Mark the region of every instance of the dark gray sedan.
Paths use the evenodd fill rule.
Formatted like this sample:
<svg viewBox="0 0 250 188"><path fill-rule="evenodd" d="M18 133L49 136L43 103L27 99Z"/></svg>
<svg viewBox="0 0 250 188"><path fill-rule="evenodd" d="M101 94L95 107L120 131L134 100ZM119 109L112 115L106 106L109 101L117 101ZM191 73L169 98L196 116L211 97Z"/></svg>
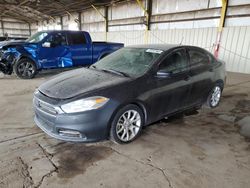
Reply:
<svg viewBox="0 0 250 188"><path fill-rule="evenodd" d="M59 75L46 82L40 86L34 95L35 122L41 129L49 135L56 138L68 141L72 141L89 142L102 140L110 138L112 140L119 143L128 143L134 140L141 133L142 127L150 124L165 117L194 108L199 108L204 104L210 107L216 107L219 103L225 82L225 70L224 63L214 58L210 53L203 49L191 46L165 45L142 45L123 48L108 56L88 68L83 68L67 72Z"/></svg>

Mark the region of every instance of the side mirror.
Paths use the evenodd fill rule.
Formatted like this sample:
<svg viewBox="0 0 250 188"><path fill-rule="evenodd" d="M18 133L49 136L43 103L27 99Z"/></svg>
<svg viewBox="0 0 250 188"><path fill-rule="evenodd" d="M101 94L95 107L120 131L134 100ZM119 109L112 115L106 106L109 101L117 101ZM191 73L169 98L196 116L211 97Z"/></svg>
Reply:
<svg viewBox="0 0 250 188"><path fill-rule="evenodd" d="M51 43L49 42L44 42L42 45L42 47L49 48L51 47Z"/></svg>
<svg viewBox="0 0 250 188"><path fill-rule="evenodd" d="M159 70L156 75L157 78L170 78L172 76L172 72L170 72L163 70Z"/></svg>

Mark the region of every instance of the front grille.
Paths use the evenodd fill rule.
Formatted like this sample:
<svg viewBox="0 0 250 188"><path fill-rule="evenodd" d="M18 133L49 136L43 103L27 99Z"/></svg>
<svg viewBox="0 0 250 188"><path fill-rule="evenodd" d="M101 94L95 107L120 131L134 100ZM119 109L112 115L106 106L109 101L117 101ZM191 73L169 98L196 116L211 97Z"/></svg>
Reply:
<svg viewBox="0 0 250 188"><path fill-rule="evenodd" d="M35 97L34 98L34 106L40 110L44 112L52 115L56 115L57 113L56 108L55 110L54 106L39 99Z"/></svg>

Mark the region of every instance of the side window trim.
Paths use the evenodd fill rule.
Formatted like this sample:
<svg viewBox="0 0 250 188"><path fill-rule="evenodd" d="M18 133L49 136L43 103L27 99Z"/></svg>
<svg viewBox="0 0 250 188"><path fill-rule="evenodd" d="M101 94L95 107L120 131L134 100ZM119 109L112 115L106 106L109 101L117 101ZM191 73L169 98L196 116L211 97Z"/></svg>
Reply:
<svg viewBox="0 0 250 188"><path fill-rule="evenodd" d="M202 67L209 67L209 65L211 62L210 63L210 58L209 54L205 53L203 50L193 47L188 47L187 50L187 54L189 63L190 69L195 68L191 66L194 66L192 65L192 61L190 55L190 51L195 51L199 53L204 54L207 58L209 62L206 64L202 64L201 68ZM198 63L197 63L195 64L200 64Z"/></svg>
<svg viewBox="0 0 250 188"><path fill-rule="evenodd" d="M68 33L68 35L70 39L70 45L85 45L87 44L87 39L84 33L78 32L71 32L73 33ZM77 38L76 36L78 35L82 35L81 36L84 41L83 43L78 43L76 44L74 41L74 37Z"/></svg>
<svg viewBox="0 0 250 188"><path fill-rule="evenodd" d="M163 62L164 64L165 59L166 59L176 52L179 51L183 50L183 53L185 56L186 61L187 65L187 70L178 72L179 73L174 73L174 75L177 75L185 73L190 71L190 65L188 56L187 51L188 50L184 47L179 47L181 48L174 49L173 51L169 52L166 54L165 55L162 59L158 64L157 69L158 71L160 68L160 66Z"/></svg>

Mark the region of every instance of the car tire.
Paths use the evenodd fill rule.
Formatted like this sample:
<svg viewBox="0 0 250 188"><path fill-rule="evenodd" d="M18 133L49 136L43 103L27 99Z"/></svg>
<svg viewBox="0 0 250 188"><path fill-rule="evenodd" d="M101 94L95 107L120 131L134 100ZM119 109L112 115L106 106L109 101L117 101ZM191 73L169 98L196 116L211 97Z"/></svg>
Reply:
<svg viewBox="0 0 250 188"><path fill-rule="evenodd" d="M30 79L34 78L37 72L37 68L35 63L31 60L27 58L24 58L15 63L13 68L15 73L19 78L26 79Z"/></svg>
<svg viewBox="0 0 250 188"><path fill-rule="evenodd" d="M216 84L211 91L207 99L206 106L210 108L214 108L218 106L220 102L222 93L222 89L223 89L221 85L220 84Z"/></svg>
<svg viewBox="0 0 250 188"><path fill-rule="evenodd" d="M131 142L137 138L140 134L142 130L142 128L144 124L144 116L142 111L138 106L131 104L128 105L120 109L115 115L111 124L110 135L110 139L114 142L120 144L126 144Z"/></svg>

